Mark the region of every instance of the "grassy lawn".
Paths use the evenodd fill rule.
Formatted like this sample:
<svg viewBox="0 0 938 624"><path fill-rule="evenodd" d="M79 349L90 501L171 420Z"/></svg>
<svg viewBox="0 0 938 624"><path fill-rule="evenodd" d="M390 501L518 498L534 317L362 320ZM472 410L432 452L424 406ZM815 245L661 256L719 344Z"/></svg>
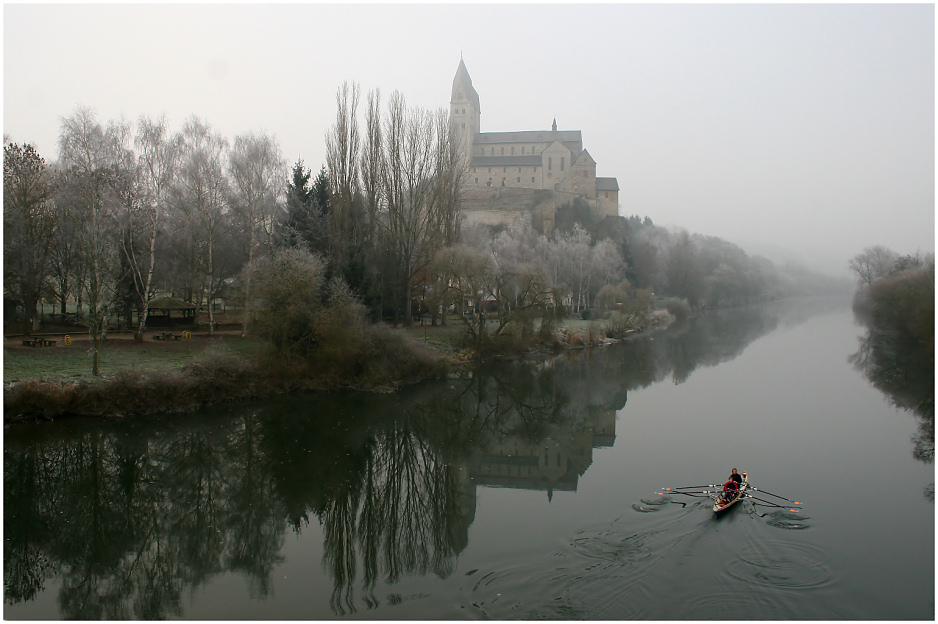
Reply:
<svg viewBox="0 0 938 624"><path fill-rule="evenodd" d="M138 344L129 338L108 339L100 353L100 369L103 376L123 371L169 370L182 368L197 359L209 348L221 349L247 357L261 353L268 347L262 340L255 338L242 338L236 334L218 335L210 341L205 335L197 335L190 341L160 342L150 339ZM10 340L3 351L3 382L42 379L73 379L91 378L92 358L87 340L76 340L70 347L59 342L55 348L34 348L18 346L17 340ZM412 340L423 342L442 354L455 355L464 347L465 326L457 320L451 319L447 326L416 325L404 330ZM576 333L583 333L592 328L599 331L602 322L567 319L557 324ZM495 324L490 322L490 330L494 330Z"/></svg>
<svg viewBox="0 0 938 624"><path fill-rule="evenodd" d="M100 351L100 369L103 376L121 371L139 371L177 369L189 364L211 346L247 356L260 352L266 347L263 342L257 339L226 336L211 341L206 338L197 338L193 340L167 343L148 341L140 343L124 339L106 341L104 348ZM54 348L36 348L24 347L4 348L3 361L3 382L37 379L91 378L92 358L88 341L77 341L70 346L61 345Z"/></svg>

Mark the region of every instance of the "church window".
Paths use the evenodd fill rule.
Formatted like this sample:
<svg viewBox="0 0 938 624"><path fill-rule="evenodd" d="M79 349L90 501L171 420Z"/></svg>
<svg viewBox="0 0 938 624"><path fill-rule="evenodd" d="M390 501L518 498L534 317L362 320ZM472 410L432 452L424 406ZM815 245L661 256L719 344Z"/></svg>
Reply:
<svg viewBox="0 0 938 624"><path fill-rule="evenodd" d="M517 182L520 183L521 181L521 177L519 177L521 176L517 177Z"/></svg>
<svg viewBox="0 0 938 624"><path fill-rule="evenodd" d="M503 173L507 173L507 167L503 167Z"/></svg>
<svg viewBox="0 0 938 624"><path fill-rule="evenodd" d="M503 188L506 184L506 178L503 177L501 184L501 185Z"/></svg>
<svg viewBox="0 0 938 624"><path fill-rule="evenodd" d="M478 184L479 182L479 178L475 178L475 184Z"/></svg>
<svg viewBox="0 0 938 624"><path fill-rule="evenodd" d="M534 182L536 181L534 176L532 176L531 181L532 183L536 183Z"/></svg>
<svg viewBox="0 0 938 624"><path fill-rule="evenodd" d="M552 171L552 157L549 157L548 160L548 170L551 171Z"/></svg>

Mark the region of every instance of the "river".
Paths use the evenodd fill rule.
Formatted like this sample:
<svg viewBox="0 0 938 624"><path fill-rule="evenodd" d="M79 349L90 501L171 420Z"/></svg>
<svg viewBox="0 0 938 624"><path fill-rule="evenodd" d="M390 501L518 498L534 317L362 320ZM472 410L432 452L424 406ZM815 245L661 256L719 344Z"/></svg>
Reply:
<svg viewBox="0 0 938 624"><path fill-rule="evenodd" d="M4 442L4 618L9 619L118 618L251 619L919 619L934 620L934 374L931 360L930 385L909 385L923 367L897 375L891 363L915 361L893 353L892 361L854 320L848 301L812 298L716 312L624 344L567 352L555 358L500 362L390 395L332 394L229 405L186 415L106 421L76 420L7 427ZM662 488L723 482L733 466L747 472L761 499L789 506L779 495L801 503L785 509L750 499L715 518L707 499L658 495Z"/></svg>

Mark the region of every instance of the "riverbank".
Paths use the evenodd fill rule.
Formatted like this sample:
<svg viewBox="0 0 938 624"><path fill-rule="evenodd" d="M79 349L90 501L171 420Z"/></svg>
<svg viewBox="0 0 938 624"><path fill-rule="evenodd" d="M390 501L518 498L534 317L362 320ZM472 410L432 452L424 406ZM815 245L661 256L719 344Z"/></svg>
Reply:
<svg viewBox="0 0 938 624"><path fill-rule="evenodd" d="M586 348L616 343L640 332L616 338L607 338L600 323L593 321L568 321L557 329L550 344L506 338L494 349L482 354L462 344L466 329L459 324L414 326L403 330L376 325L374 334L350 352L335 353L313 360L276 358L264 341L232 331L209 334L196 332L186 340L154 340L155 332L139 343L129 334L110 334L102 350L102 375L92 377L88 335L71 334L67 345L62 336L50 334L56 345L48 347L24 346L20 337L6 337L4 343L4 424L78 416L109 417L186 412L208 405L299 392L324 392L342 390L387 392L425 380L445 376L453 367L469 365L491 358L515 357L534 353L549 354L565 348ZM667 326L667 319L660 319L651 328Z"/></svg>

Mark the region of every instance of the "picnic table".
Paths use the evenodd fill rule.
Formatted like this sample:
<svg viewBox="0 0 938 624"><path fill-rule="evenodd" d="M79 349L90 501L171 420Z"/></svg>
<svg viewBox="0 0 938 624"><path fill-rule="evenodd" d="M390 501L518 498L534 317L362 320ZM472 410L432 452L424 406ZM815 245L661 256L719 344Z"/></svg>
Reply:
<svg viewBox="0 0 938 624"><path fill-rule="evenodd" d="M22 340L22 344L25 346L38 347L54 347L57 340L46 339L39 337L36 338L31 338Z"/></svg>

